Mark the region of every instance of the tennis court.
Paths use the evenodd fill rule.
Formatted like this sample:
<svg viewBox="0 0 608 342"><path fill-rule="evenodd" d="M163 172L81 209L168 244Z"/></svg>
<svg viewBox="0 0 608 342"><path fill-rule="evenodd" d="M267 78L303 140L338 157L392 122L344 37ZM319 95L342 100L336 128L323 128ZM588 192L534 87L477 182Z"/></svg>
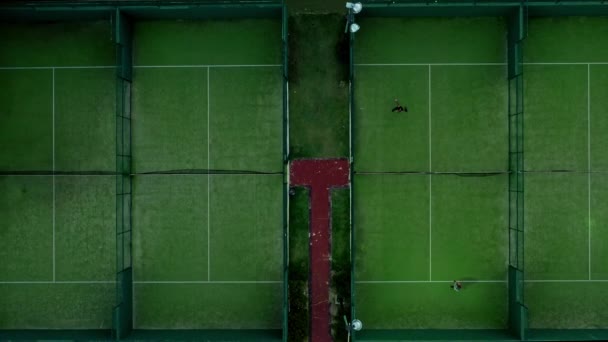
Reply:
<svg viewBox="0 0 608 342"><path fill-rule="evenodd" d="M608 101L605 95L608 91L608 18L571 17L567 18L529 18L529 33L524 50L525 104L525 168L526 172L525 215L525 303L530 308L529 319L530 328L608 328L608 317L605 308L608 303L608 250L605 243L608 238L608 220L605 209L608 197L607 161L605 147L608 140L606 112Z"/></svg>
<svg viewBox="0 0 608 342"><path fill-rule="evenodd" d="M280 329L282 325L283 291L283 121L281 33L281 19L279 20L137 21L133 28L132 132L133 180L132 241L134 329ZM5 217L0 243L0 291L4 304L0 309L0 329L111 329L113 308L116 303L116 134L116 54L111 21L0 25L0 39L5 45L0 54L0 112L0 145L5 152L0 158L0 215Z"/></svg>
<svg viewBox="0 0 608 342"><path fill-rule="evenodd" d="M471 328L502 328L506 327L508 238L507 231L507 166L508 130L506 117L507 103L505 47L506 22L497 18L472 18L462 19L440 18L365 18L359 20L366 30L358 33L355 48L356 105L354 146L355 162L356 297L357 315L370 329ZM455 278L467 284L459 297L448 287ZM409 113L391 113L395 98L408 107Z"/></svg>
<svg viewBox="0 0 608 342"><path fill-rule="evenodd" d="M4 45L0 57L0 80L3 91L0 97L0 145L3 152L0 162L0 168L5 175L0 176L2 198L0 212L4 219L0 247L0 290L3 300L0 310L0 329L69 328L108 329L111 325L111 311L115 297L114 275L115 271L115 182L113 176L83 175L91 171L114 172L114 98L115 60L110 21L36 25L1 24L0 39ZM53 172L75 172L82 175L53 175ZM42 175L23 175L38 171ZM104 66L95 69L87 66Z"/></svg>
<svg viewBox="0 0 608 342"><path fill-rule="evenodd" d="M500 18L359 18L356 22L366 29L357 32L354 51L356 87L353 130L355 163L354 210L356 241L355 303L357 316L370 329L505 329L507 325L509 234L508 157L509 153L508 100L506 52L507 22ZM608 22L605 18L531 19L525 44L524 88L525 92L525 303L529 309L529 328L539 329L607 328L605 308L608 288L606 273L606 216L600 208L606 204L605 153L601 146L607 142L605 120L601 114L608 106L605 96L608 79L606 33ZM391 112L396 97L410 110L406 113ZM455 278L462 281L465 288L458 294L448 287Z"/></svg>

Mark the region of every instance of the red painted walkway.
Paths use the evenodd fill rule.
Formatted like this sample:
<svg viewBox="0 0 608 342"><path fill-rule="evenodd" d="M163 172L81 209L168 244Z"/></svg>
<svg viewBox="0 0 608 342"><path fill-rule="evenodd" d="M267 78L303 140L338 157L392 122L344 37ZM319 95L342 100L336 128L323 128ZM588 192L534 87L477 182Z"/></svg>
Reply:
<svg viewBox="0 0 608 342"><path fill-rule="evenodd" d="M290 174L290 181L292 186L305 186L310 188L311 207L310 230L310 271L309 280L311 324L311 342L332 342L331 331L331 324L329 294L329 287L331 267L331 189L337 187L347 187L349 183L349 164L347 159L331 159L329 160L296 160L291 163Z"/></svg>

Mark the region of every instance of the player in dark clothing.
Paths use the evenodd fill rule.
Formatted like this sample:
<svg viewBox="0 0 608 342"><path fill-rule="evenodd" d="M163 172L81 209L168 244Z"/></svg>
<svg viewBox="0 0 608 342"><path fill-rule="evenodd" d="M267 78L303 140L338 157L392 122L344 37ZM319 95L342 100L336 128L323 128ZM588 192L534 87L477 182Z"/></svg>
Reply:
<svg viewBox="0 0 608 342"><path fill-rule="evenodd" d="M454 280L452 285L449 287L451 288L455 291L458 292L462 289L462 285L460 281Z"/></svg>
<svg viewBox="0 0 608 342"><path fill-rule="evenodd" d="M402 106L399 102L398 99L395 99L396 108L395 106L392 110L392 112L408 112L408 110L406 106Z"/></svg>

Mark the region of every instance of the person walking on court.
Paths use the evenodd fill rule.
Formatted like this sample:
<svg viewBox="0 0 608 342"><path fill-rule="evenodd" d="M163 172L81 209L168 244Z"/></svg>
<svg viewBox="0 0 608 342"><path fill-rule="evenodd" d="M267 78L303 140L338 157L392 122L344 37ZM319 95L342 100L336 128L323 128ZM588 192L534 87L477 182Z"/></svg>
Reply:
<svg viewBox="0 0 608 342"><path fill-rule="evenodd" d="M462 289L462 285L460 281L458 281L454 280L452 285L449 287L451 288L455 291L458 292Z"/></svg>
<svg viewBox="0 0 608 342"><path fill-rule="evenodd" d="M395 106L392 110L392 112L408 112L408 110L406 106L403 106L400 104L398 99L395 99L396 108Z"/></svg>

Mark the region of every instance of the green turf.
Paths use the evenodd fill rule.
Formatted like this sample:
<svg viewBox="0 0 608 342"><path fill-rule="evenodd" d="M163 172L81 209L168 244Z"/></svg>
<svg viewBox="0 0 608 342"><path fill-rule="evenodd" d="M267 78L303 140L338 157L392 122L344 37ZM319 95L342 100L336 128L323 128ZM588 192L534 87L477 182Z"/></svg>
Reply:
<svg viewBox="0 0 608 342"><path fill-rule="evenodd" d="M52 143L53 139L52 90L52 70L0 70L0 113L0 148L3 152L0 156L0 169L4 171L29 170L52 170L53 164L53 156Z"/></svg>
<svg viewBox="0 0 608 342"><path fill-rule="evenodd" d="M525 62L608 62L608 18L602 17L561 17L557 18L530 18L528 26L528 36L525 40Z"/></svg>
<svg viewBox="0 0 608 342"><path fill-rule="evenodd" d="M185 176L139 176L134 179L133 216L133 259L135 280L143 281L198 281L207 280L208 233L207 198L207 175L187 175Z"/></svg>
<svg viewBox="0 0 608 342"><path fill-rule="evenodd" d="M293 194L289 197L289 290L289 303L290 309L288 313L288 335L289 341L300 342L308 339L309 329L309 305L308 301L309 295L308 284L310 259L309 254L310 210L310 202L309 189L302 187L291 188Z"/></svg>
<svg viewBox="0 0 608 342"><path fill-rule="evenodd" d="M592 174L591 177L591 264L591 279L597 279L608 280L608 263L605 261L608 260L608 233L608 213L605 209L608 205L608 175L604 174Z"/></svg>
<svg viewBox="0 0 608 342"><path fill-rule="evenodd" d="M116 284L106 283L108 284L0 284L0 291L3 299L0 308L0 329L108 329L112 327L111 314L114 304Z"/></svg>
<svg viewBox="0 0 608 342"><path fill-rule="evenodd" d="M52 244L53 230L52 212L53 208L53 196L52 177L41 177L2 176L0 180L0 215L3 219L3 224L0 230L0 280L5 281L49 281L53 279L53 248ZM12 296L6 296L7 300ZM5 322L3 318L0 322Z"/></svg>
<svg viewBox="0 0 608 342"><path fill-rule="evenodd" d="M132 88L133 106L132 112L133 128L133 167L135 172L144 172L189 169L207 169L208 136L207 97L207 70L203 68L164 68L162 69L135 69Z"/></svg>
<svg viewBox="0 0 608 342"><path fill-rule="evenodd" d="M376 281L402 280L429 280L429 176L409 175L356 175L354 200L355 210L354 214L356 237L355 245L356 251L356 279Z"/></svg>
<svg viewBox="0 0 608 342"><path fill-rule="evenodd" d="M260 329L279 328L281 323L282 293L282 283L274 284L135 284L135 328L143 328L160 329L164 328L177 329Z"/></svg>
<svg viewBox="0 0 608 342"><path fill-rule="evenodd" d="M508 205L507 188L507 175L476 177L442 175L432 177L432 276L432 280L505 280L506 276L508 255L507 214L506 209Z"/></svg>
<svg viewBox="0 0 608 342"><path fill-rule="evenodd" d="M331 195L332 208L331 219L332 233L331 237L332 245L332 269L337 272L350 272L350 189L333 189Z"/></svg>
<svg viewBox="0 0 608 342"><path fill-rule="evenodd" d="M355 166L357 171L429 171L429 70L428 66L401 66L397 67L356 67L356 95L354 116L355 134ZM399 98L402 104L408 107L409 113L392 113L391 109L395 106L394 98Z"/></svg>
<svg viewBox="0 0 608 342"><path fill-rule="evenodd" d="M347 338L347 331L344 327L344 315L350 320L351 278L350 247L350 189L340 188L332 190L331 197L331 267L332 273L330 281L331 291L335 293L338 299L343 305L332 304L330 310L332 317L332 336L335 341L342 341Z"/></svg>
<svg viewBox="0 0 608 342"><path fill-rule="evenodd" d="M259 68L214 68L210 70L203 68L154 68L136 69L133 88L134 154L134 167L137 172L190 169L239 170L276 172L282 171L282 115L281 72L279 67L263 67ZM190 85L184 89L183 84Z"/></svg>
<svg viewBox="0 0 608 342"><path fill-rule="evenodd" d="M55 74L55 169L61 171L114 171L115 167L116 114L115 101L115 69L56 69Z"/></svg>
<svg viewBox="0 0 608 342"><path fill-rule="evenodd" d="M349 152L348 77L348 45L341 45L344 34L344 15L331 15L298 15L290 17L289 55L290 59L289 75L290 153L291 158L315 158L346 157Z"/></svg>
<svg viewBox="0 0 608 342"><path fill-rule="evenodd" d="M326 13L328 12L343 13L344 9L344 1L340 0L286 0L287 7L290 11L298 13Z"/></svg>
<svg viewBox="0 0 608 342"><path fill-rule="evenodd" d="M48 22L37 24L24 24L4 23L0 25L0 40L4 46L0 52L0 66L20 67L29 66L106 66L115 64L115 46L112 40L112 23L108 21L98 21L96 22L72 22L54 23Z"/></svg>
<svg viewBox="0 0 608 342"><path fill-rule="evenodd" d="M210 236L211 280L234 281L279 281L282 277L282 185L283 175L211 175L210 182Z"/></svg>
<svg viewBox="0 0 608 342"><path fill-rule="evenodd" d="M608 154L604 151L608 145L608 118L605 114L608 110L608 99L605 94L608 93L608 65L592 65L590 68L590 106L591 140L590 144L591 152L591 170L596 171L608 171Z"/></svg>
<svg viewBox="0 0 608 342"><path fill-rule="evenodd" d="M272 19L249 19L245 20L197 21L139 21L134 24L134 56L136 65L164 65L237 64L281 64L281 21Z"/></svg>
<svg viewBox="0 0 608 342"><path fill-rule="evenodd" d="M485 171L503 171L507 169L508 136L507 123L507 92L506 71L504 66L433 66L431 81L431 136L432 170L441 172L454 171L474 172Z"/></svg>
<svg viewBox="0 0 608 342"><path fill-rule="evenodd" d="M506 328L507 305L507 288L506 283L474 283L467 285L457 294L449 287L450 283L402 283L400 284L357 284L356 296L357 316L365 325L369 329L457 329L474 328L483 329L491 328L501 329Z"/></svg>
<svg viewBox="0 0 608 342"><path fill-rule="evenodd" d="M295 193L290 196L289 211L290 220L289 223L289 276L290 280L298 280L307 281L309 276L309 243L310 221L310 198L308 188L298 187L291 190Z"/></svg>
<svg viewBox="0 0 608 342"><path fill-rule="evenodd" d="M60 281L107 281L114 280L116 269L116 238L115 177L111 176L60 176L55 179L56 197L55 240L56 256L56 279Z"/></svg>
<svg viewBox="0 0 608 342"><path fill-rule="evenodd" d="M542 280L577 279L588 279L588 242L589 225L588 218L588 176L582 173L550 174L544 174L527 174L525 181L525 265L526 279Z"/></svg>
<svg viewBox="0 0 608 342"><path fill-rule="evenodd" d="M265 67L263 68L215 68L209 71L210 110L209 110L210 168L218 170L247 170L273 172L281 172L283 168L282 148L283 142L282 79L280 67Z"/></svg>
<svg viewBox="0 0 608 342"><path fill-rule="evenodd" d="M357 22L364 28L357 34L355 44L355 63L488 63L495 62L502 63L505 59L506 24L504 18L359 18Z"/></svg>
<svg viewBox="0 0 608 342"><path fill-rule="evenodd" d="M598 328L604 329L608 328L608 313L605 309L608 304L608 286L604 283L576 283L572 282L564 283L526 283L525 290L526 305L530 308L529 315L529 328L557 329Z"/></svg>
<svg viewBox="0 0 608 342"><path fill-rule="evenodd" d="M281 225L282 175L185 175L181 176L138 176L135 181L133 222L134 236L134 265L135 281L280 281L282 272L282 230ZM265 328L276 327L281 319L275 317L280 311L281 292L276 290L280 283L262 284L135 284L136 326L140 328ZM210 177L210 194L207 188ZM207 195L211 201L208 208Z"/></svg>
<svg viewBox="0 0 608 342"><path fill-rule="evenodd" d="M586 171L588 167L587 151L588 143L587 65L526 65L524 69L525 76L524 95L525 110L524 123L525 151L525 169L530 171L547 170L567 170Z"/></svg>

